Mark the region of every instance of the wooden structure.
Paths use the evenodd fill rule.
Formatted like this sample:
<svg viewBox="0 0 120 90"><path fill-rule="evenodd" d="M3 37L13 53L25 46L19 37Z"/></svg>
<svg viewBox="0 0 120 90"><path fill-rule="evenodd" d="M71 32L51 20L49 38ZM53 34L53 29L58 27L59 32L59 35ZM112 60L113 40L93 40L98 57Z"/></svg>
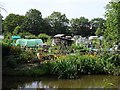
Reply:
<svg viewBox="0 0 120 90"><path fill-rule="evenodd" d="M63 45L67 46L71 45L73 41L71 36L67 36L64 34L58 34L54 36L53 39L52 43L53 47L55 45Z"/></svg>

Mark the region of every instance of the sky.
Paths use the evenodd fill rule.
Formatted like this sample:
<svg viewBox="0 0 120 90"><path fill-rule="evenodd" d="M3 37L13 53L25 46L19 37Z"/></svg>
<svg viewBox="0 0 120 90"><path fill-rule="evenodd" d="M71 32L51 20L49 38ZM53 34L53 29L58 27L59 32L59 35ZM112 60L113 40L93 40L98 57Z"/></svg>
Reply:
<svg viewBox="0 0 120 90"><path fill-rule="evenodd" d="M22 15L26 15L24 14L31 9L35 9L39 10L42 14L43 19L44 18L50 15L55 11L61 12L61 13L66 15L68 19L74 18L78 18L82 16L84 16L84 17L89 19L98 18L96 17L104 18L105 11L105 7L107 3L111 0L2 0L1 2L0 0L0 5L6 9L7 13L6 12L2 10L1 12L4 18L11 13Z"/></svg>

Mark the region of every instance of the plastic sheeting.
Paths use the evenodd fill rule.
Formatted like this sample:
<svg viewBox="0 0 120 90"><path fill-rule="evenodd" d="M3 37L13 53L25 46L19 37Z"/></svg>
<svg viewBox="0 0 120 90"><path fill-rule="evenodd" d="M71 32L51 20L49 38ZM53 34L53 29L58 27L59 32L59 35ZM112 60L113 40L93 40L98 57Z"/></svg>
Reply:
<svg viewBox="0 0 120 90"><path fill-rule="evenodd" d="M43 41L40 39L19 39L16 41L16 45L24 46L31 47L35 47L35 46L43 44Z"/></svg>
<svg viewBox="0 0 120 90"><path fill-rule="evenodd" d="M12 36L13 41L14 40L19 39L22 37L20 36Z"/></svg>

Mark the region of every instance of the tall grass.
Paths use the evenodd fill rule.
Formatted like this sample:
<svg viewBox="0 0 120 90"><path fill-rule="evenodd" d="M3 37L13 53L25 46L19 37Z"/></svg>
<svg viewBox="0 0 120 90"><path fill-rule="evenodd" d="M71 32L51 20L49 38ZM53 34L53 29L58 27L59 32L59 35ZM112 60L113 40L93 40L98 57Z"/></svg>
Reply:
<svg viewBox="0 0 120 90"><path fill-rule="evenodd" d="M88 55L80 55L82 56L78 55L69 55L65 58L60 58L57 62L56 60L55 64L53 68L53 74L58 76L58 78L68 78L72 79L74 78L78 78L79 75L84 74L110 74L119 75L120 73L120 72L116 73L115 71L119 71L120 69L119 65L116 65L116 63L112 61L117 58L113 58L115 59L111 58L113 59L111 61L109 56L109 59L108 56L105 60L104 57L100 57ZM110 56L112 57L114 56Z"/></svg>

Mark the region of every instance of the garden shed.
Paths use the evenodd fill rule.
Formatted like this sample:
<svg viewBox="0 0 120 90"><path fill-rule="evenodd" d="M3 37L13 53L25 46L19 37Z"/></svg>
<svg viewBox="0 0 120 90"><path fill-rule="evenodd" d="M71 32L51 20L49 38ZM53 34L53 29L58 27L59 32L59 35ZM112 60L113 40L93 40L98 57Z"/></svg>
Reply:
<svg viewBox="0 0 120 90"><path fill-rule="evenodd" d="M16 41L16 45L24 46L29 47L35 47L35 46L43 44L43 43L42 39L19 39Z"/></svg>
<svg viewBox="0 0 120 90"><path fill-rule="evenodd" d="M52 41L52 45L54 46L55 45L63 45L67 46L71 45L73 41L71 36L67 36L64 34L58 34L56 35L55 35Z"/></svg>

